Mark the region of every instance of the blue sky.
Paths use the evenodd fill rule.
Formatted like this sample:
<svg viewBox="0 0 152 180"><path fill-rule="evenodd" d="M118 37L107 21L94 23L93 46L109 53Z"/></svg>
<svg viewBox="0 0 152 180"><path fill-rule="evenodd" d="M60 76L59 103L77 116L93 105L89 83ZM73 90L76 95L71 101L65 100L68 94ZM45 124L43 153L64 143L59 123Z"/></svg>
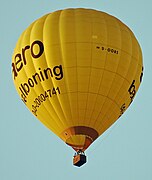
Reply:
<svg viewBox="0 0 152 180"><path fill-rule="evenodd" d="M0 11L0 78L0 131L0 180L65 180L78 179L96 180L100 179L105 180L152 180L152 174L152 114L151 110L152 104L152 85L151 81L152 73L151 49L152 35L152 2L149 0L145 1L133 0L124 1L118 0L97 1L87 0L42 0L29 0L23 1L16 0L10 1L6 0L1 2ZM86 153L88 157L88 163L81 168L77 168L72 165L72 157L74 152L71 148L67 146L57 137L39 122L28 110L21 101L14 87L11 72L11 61L13 50L18 38L24 29L28 27L33 21L49 12L70 7L82 7L96 9L106 12L117 17L130 27L136 36L142 48L144 64L144 74L143 81L134 101L131 106L112 128L111 128L102 136L88 149Z"/></svg>

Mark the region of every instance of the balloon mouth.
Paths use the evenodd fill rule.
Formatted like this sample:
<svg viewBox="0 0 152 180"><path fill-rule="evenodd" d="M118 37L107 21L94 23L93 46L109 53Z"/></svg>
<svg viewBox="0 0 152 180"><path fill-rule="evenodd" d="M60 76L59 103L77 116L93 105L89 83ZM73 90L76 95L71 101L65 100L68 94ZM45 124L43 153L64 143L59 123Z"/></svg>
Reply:
<svg viewBox="0 0 152 180"><path fill-rule="evenodd" d="M79 151L80 150L84 152L92 143L94 141L89 137L85 135L73 135L71 138L67 139L66 144L72 147L75 151ZM74 139L78 139L76 140L74 142Z"/></svg>
<svg viewBox="0 0 152 180"><path fill-rule="evenodd" d="M85 151L93 142L94 141L96 140L99 135L97 131L94 129L90 127L82 126L72 126L74 127L70 127L62 132L60 136L63 141L68 145L72 147L75 151L80 151L78 150Z"/></svg>

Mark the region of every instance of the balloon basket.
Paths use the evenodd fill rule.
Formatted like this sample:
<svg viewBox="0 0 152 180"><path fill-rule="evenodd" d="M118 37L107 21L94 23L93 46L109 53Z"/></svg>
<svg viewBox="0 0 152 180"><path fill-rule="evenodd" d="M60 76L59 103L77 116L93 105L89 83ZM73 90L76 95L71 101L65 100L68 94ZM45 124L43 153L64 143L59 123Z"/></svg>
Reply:
<svg viewBox="0 0 152 180"><path fill-rule="evenodd" d="M74 155L73 160L73 165L79 167L80 167L84 164L86 163L86 154L85 156L84 152L80 152L82 151L78 152L76 152L78 153Z"/></svg>

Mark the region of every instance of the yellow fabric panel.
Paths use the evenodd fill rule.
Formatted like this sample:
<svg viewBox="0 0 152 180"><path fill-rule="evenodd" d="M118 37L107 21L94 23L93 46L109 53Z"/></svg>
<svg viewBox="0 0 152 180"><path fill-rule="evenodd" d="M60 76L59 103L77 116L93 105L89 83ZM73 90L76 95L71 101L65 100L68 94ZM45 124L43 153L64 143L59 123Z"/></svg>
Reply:
<svg viewBox="0 0 152 180"><path fill-rule="evenodd" d="M89 79L89 92L94 93L92 94L97 93L98 95L99 90L103 75L104 72L103 69L97 68L92 68L91 71Z"/></svg>
<svg viewBox="0 0 152 180"><path fill-rule="evenodd" d="M94 95L95 97L94 96L95 100L94 103L92 105L92 110L90 118L87 120L87 124L88 122L90 127L94 127L94 125L97 119L100 114L102 106L103 106L106 99L106 97L101 95Z"/></svg>
<svg viewBox="0 0 152 180"><path fill-rule="evenodd" d="M106 96L108 95L108 91L109 92L112 85L113 79L114 81L115 73L110 72L105 70L102 76L102 78L99 90L99 94Z"/></svg>
<svg viewBox="0 0 152 180"><path fill-rule="evenodd" d="M32 113L44 124L58 136L65 140L61 135L66 129L78 126L89 127L96 130L99 136L116 121L125 111L133 100L141 82L143 71L143 66L141 49L137 40L129 28L116 18L103 12L94 10L77 8L78 9L69 9L57 11L46 15L38 19L27 28L20 37L14 50L12 61L12 73L15 86L21 98ZM84 145L85 135L80 135L71 136L69 140L73 145Z"/></svg>
<svg viewBox="0 0 152 180"><path fill-rule="evenodd" d="M131 61L131 55L130 55L125 52L121 52L120 58L118 58L122 60L119 60L119 63L117 69L117 73L124 78L126 78L128 72L130 67Z"/></svg>
<svg viewBox="0 0 152 180"><path fill-rule="evenodd" d="M83 147L85 140L85 136L83 135L76 135L74 136L73 136L69 139L68 140L66 143L71 144L76 144L77 146L82 145Z"/></svg>
<svg viewBox="0 0 152 180"><path fill-rule="evenodd" d="M118 97L121 93L120 90L123 84L125 79L119 75L117 74L116 73L114 78L110 89L108 95L109 98L112 99L117 103L117 101L115 101L116 96L118 95Z"/></svg>
<svg viewBox="0 0 152 180"><path fill-rule="evenodd" d="M82 43L78 43L76 44L77 46L76 45L77 53L77 65L78 67L82 67L91 66L91 60L92 62L91 55L91 51L92 53L91 49L92 47L90 43L84 43L86 44Z"/></svg>
<svg viewBox="0 0 152 180"><path fill-rule="evenodd" d="M72 92L70 93L69 94L69 101L70 105L71 117L72 115L71 119L69 119L70 122L71 120L74 126L74 124L78 125L79 116L78 101L78 93L76 92Z"/></svg>
<svg viewBox="0 0 152 180"><path fill-rule="evenodd" d="M105 126L106 123L107 125L110 124L111 121L115 121L114 119L110 119L109 116L109 115L113 109L114 108L116 107L116 104L110 99L106 98L103 104L100 108L100 112L96 120L95 121L94 125L95 129L97 129L100 135L101 134L103 133L103 129ZM115 113L118 114L117 112L118 110L118 106L117 109L115 109Z"/></svg>

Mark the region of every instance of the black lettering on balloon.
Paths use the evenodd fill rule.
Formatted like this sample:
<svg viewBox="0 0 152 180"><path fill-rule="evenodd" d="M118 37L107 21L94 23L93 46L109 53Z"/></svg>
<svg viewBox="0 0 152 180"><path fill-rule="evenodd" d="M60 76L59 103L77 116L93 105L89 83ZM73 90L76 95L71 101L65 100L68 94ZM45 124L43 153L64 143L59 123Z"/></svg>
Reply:
<svg viewBox="0 0 152 180"><path fill-rule="evenodd" d="M18 73L22 68L23 66L21 54L17 53L19 54L16 54L15 59L14 58L16 70Z"/></svg>
<svg viewBox="0 0 152 180"><path fill-rule="evenodd" d="M120 107L120 114L118 118L122 116L121 115L125 112L126 108L126 104L125 103L121 105L123 106Z"/></svg>
<svg viewBox="0 0 152 180"><path fill-rule="evenodd" d="M30 53L29 55L33 57L35 59L39 58L43 53L44 51L44 47L43 42L42 42L39 40L34 40L36 41L32 42L31 46L29 45L25 45L27 46L23 47L20 53L15 54L14 58L14 62L12 64L12 72L14 79L15 81L15 79L18 75L19 73L23 68L23 67L27 65L28 61L27 57L28 59L27 53L31 52ZM35 52L34 50L36 46L38 49L39 50Z"/></svg>
<svg viewBox="0 0 152 180"><path fill-rule="evenodd" d="M31 54L33 58L38 58L42 55L44 50L44 46L42 42L38 40L37 40L33 42L31 46ZM39 46L39 51L36 55L34 52L34 49L33 51L35 45Z"/></svg>
<svg viewBox="0 0 152 180"><path fill-rule="evenodd" d="M24 64L25 66L27 62L26 56L26 53L25 53L29 48L30 50L30 46L28 45L23 48L22 49L22 57Z"/></svg>
<svg viewBox="0 0 152 180"><path fill-rule="evenodd" d="M16 78L18 74L17 71L17 70L14 63L12 63L12 72L14 79Z"/></svg>
<svg viewBox="0 0 152 180"><path fill-rule="evenodd" d="M128 91L130 95L131 102L132 102L134 97L136 93L135 80L133 80L131 85L128 90Z"/></svg>
<svg viewBox="0 0 152 180"><path fill-rule="evenodd" d="M126 108L125 102L120 108L120 114L122 115L124 112Z"/></svg>
<svg viewBox="0 0 152 180"><path fill-rule="evenodd" d="M140 77L140 84L142 82L143 74L143 70L144 68L142 66L142 71Z"/></svg>
<svg viewBox="0 0 152 180"><path fill-rule="evenodd" d="M26 83L22 84L21 85L22 89L25 94L28 95L30 91L30 88L28 84ZM20 87L20 89L21 89L21 88Z"/></svg>
<svg viewBox="0 0 152 180"><path fill-rule="evenodd" d="M119 51L116 49L111 47L101 46L96 46L97 49L101 51L105 51L109 53L115 54L119 54Z"/></svg>

